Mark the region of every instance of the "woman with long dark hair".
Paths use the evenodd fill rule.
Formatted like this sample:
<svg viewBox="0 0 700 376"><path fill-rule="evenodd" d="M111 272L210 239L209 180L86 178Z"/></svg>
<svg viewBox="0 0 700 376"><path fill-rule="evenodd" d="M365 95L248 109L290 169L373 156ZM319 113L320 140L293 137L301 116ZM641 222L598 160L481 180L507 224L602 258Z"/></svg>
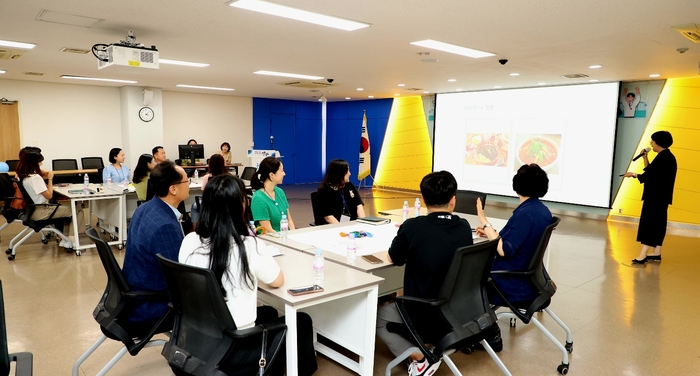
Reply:
<svg viewBox="0 0 700 376"><path fill-rule="evenodd" d="M72 216L71 207L59 206L58 207L45 205L53 196L53 171L44 171L44 177L48 180L45 184L40 166L43 164L44 157L41 153L30 150L20 154L21 156L16 171L16 175L32 200L31 204L43 205L35 208L31 218L33 220L45 220L50 218L54 219L65 218L69 224ZM71 243L62 239L59 244L60 247L69 248L73 247ZM64 233L64 222L56 223L56 229ZM81 212L81 207L76 205L77 212Z"/></svg>
<svg viewBox="0 0 700 376"><path fill-rule="evenodd" d="M204 191L207 184L210 178L226 173L227 173L223 157L219 154L213 154L209 160L209 172L203 177L201 190ZM197 223L199 216L199 210L195 201L191 207L191 218L193 223Z"/></svg>
<svg viewBox="0 0 700 376"><path fill-rule="evenodd" d="M150 177L150 173L156 165L153 155L149 154L142 154L139 158L137 165L134 171L133 177L133 181L137 196L139 201L145 201L147 198L147 192L148 182Z"/></svg>
<svg viewBox="0 0 700 376"><path fill-rule="evenodd" d="M256 173L251 180L251 187L256 190L252 197L251 207L253 218L259 226L263 227L266 233L279 232L282 215L286 215L288 220L290 230L294 230L295 226L289 210L289 205L285 193L277 185L282 183L285 174L282 162L278 158L272 157L266 157L261 162Z"/></svg>
<svg viewBox="0 0 700 376"><path fill-rule="evenodd" d="M199 224L196 231L187 235L180 248L179 262L212 270L220 284L229 309L238 329L245 329L258 324L272 321L284 322L284 318L277 318L277 311L270 307L257 307L257 286L259 280L273 287L281 287L284 282L283 274L265 243L249 233L247 223L248 211L245 188L242 182L239 178L229 174L223 174L209 179L208 188L203 192ZM317 368L313 344L313 335L311 319L307 314L299 313L297 318L299 335L298 340L299 374L304 375L313 374ZM242 342L237 349L231 363L225 366L228 375L250 375L255 373L260 352L260 342ZM273 374L282 374L283 360L278 360Z"/></svg>
<svg viewBox="0 0 700 376"><path fill-rule="evenodd" d="M350 167L347 161L340 159L333 159L329 164L324 178L318 189L316 205L316 211L325 219L325 223L315 223L318 225L336 223L347 220L352 220L365 217L364 204L356 188L350 181Z"/></svg>

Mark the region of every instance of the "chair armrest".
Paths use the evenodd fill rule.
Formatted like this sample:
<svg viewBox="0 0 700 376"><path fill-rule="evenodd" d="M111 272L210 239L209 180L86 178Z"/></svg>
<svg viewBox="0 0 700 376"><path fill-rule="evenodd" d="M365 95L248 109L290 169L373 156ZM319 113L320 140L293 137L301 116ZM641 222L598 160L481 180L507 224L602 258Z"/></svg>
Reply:
<svg viewBox="0 0 700 376"><path fill-rule="evenodd" d="M224 333L232 338L239 339L246 338L254 335L261 334L263 330L262 326L258 325L251 328L244 329L230 330L225 330Z"/></svg>
<svg viewBox="0 0 700 376"><path fill-rule="evenodd" d="M169 299L169 295L167 290L162 290L158 291L135 291L127 292L124 296L128 298L149 297L158 298Z"/></svg>
<svg viewBox="0 0 700 376"><path fill-rule="evenodd" d="M9 354L9 359L16 361L15 372L15 376L32 376L33 372L33 357L32 353L26 352L17 353Z"/></svg>
<svg viewBox="0 0 700 376"><path fill-rule="evenodd" d="M500 270L496 270L489 273L492 275L506 276L519 277L523 277L532 275L534 272L534 270L528 271L522 271Z"/></svg>
<svg viewBox="0 0 700 376"><path fill-rule="evenodd" d="M491 278L489 278L488 282L491 288L495 291L502 301L506 303L506 307L510 309L512 313L516 315L523 323L528 324L530 321L530 317L524 314L508 300L505 296L500 290Z"/></svg>
<svg viewBox="0 0 700 376"><path fill-rule="evenodd" d="M410 299L399 299L397 296L395 303L400 315L406 326L411 336L425 357L428 358L430 364L434 364L439 360L437 356L433 353L427 349L424 341L422 340L410 318L403 301L413 301Z"/></svg>
<svg viewBox="0 0 700 376"><path fill-rule="evenodd" d="M399 296L401 297L396 297L395 300L414 302L418 303L427 304L430 306L437 307L443 305L447 303L447 299L442 298L438 299L430 299L420 298L408 296Z"/></svg>

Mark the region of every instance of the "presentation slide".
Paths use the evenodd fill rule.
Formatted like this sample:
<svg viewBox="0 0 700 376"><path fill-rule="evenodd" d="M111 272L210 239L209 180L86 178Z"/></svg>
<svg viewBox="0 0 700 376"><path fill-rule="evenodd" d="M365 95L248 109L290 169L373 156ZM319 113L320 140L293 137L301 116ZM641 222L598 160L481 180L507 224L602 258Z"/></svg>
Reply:
<svg viewBox="0 0 700 376"><path fill-rule="evenodd" d="M615 131L620 83L600 83L593 84L445 94L438 94L436 100L434 143L434 171L447 170L455 175L460 190L473 190L508 196L517 196L512 189L512 177L522 164L537 163L547 172L549 179L549 191L543 200L609 208Z"/></svg>

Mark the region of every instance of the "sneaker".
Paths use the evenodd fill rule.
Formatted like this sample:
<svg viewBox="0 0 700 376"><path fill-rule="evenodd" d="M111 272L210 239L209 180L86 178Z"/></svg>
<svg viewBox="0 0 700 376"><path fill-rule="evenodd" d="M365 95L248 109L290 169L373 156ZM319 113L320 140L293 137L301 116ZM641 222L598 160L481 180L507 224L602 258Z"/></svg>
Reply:
<svg viewBox="0 0 700 376"><path fill-rule="evenodd" d="M60 244L59 242L59 247L60 247L68 249L73 248L73 244L71 242L64 239L61 239Z"/></svg>
<svg viewBox="0 0 700 376"><path fill-rule="evenodd" d="M409 370L409 376L430 376L434 374L440 366L442 361L440 360L436 363L430 365L427 359L422 360L424 361L412 361L409 367L408 372Z"/></svg>

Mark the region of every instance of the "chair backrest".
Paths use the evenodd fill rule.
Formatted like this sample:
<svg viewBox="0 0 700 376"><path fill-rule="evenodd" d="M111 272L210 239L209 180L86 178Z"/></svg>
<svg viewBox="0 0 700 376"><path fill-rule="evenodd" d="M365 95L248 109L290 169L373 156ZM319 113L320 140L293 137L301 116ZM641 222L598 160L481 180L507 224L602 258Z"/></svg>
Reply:
<svg viewBox="0 0 700 376"><path fill-rule="evenodd" d="M447 273L441 289L441 297L447 299L447 303L441 306L442 314L454 330L436 345L436 351L441 352L451 348L458 348L460 343L483 332L496 322L496 317L489 303L487 295L487 283L500 238L461 248L456 251L449 269Z"/></svg>
<svg viewBox="0 0 700 376"><path fill-rule="evenodd" d="M256 168L254 167L245 167L240 177L241 179L250 181L254 175L256 171Z"/></svg>
<svg viewBox="0 0 700 376"><path fill-rule="evenodd" d="M528 267L528 271L534 271L530 277L530 281L540 292L541 296L545 296L549 299L556 291L556 286L552 280L550 279L543 262L544 256L553 232L560 222L560 218L553 215L551 224L545 228L537 248Z"/></svg>
<svg viewBox="0 0 700 376"><path fill-rule="evenodd" d="M54 171L61 170L77 170L78 168L78 163L76 159L55 159L53 160L52 161L52 168Z"/></svg>
<svg viewBox="0 0 700 376"><path fill-rule="evenodd" d="M476 202L477 198L480 198L482 203L482 209L484 206L487 198L487 194L482 192L467 190L458 190L456 193L456 203L455 207L454 212L460 213L471 214L476 215Z"/></svg>
<svg viewBox="0 0 700 376"><path fill-rule="evenodd" d="M164 355L178 348L184 350L194 358L204 361L211 359L222 359L225 355L233 342L231 338L222 333L227 330L236 330L237 328L224 299L220 284L211 270L178 263L165 258L159 254L158 256L175 316L175 324L170 342L166 346L163 352Z"/></svg>
<svg viewBox="0 0 700 376"><path fill-rule="evenodd" d="M20 190L22 197L26 204L25 207L18 217L23 223L24 225L33 229L37 231L42 228L43 228L43 224L41 224L37 221L33 221L31 218L36 207L34 201L29 195L21 180L16 182L15 186Z"/></svg>
<svg viewBox="0 0 700 376"><path fill-rule="evenodd" d="M107 242L100 238L97 232L94 228L89 228L86 232L87 236L95 243L98 254L107 275L107 284L105 290L101 299L94 311L93 316L98 323L104 327L110 325L112 320L122 311L126 304L122 296L132 290L129 286L116 259Z"/></svg>
<svg viewBox="0 0 700 376"><path fill-rule="evenodd" d="M9 352L7 344L6 328L5 315L4 304L4 300L2 288L2 282L0 279L0 375L5 376L9 375L10 369L10 361Z"/></svg>
<svg viewBox="0 0 700 376"><path fill-rule="evenodd" d="M82 157L81 160L82 165L83 169L100 169L104 168L104 165L102 157Z"/></svg>
<svg viewBox="0 0 700 376"><path fill-rule="evenodd" d="M6 173L0 173L0 197L3 201L3 205L0 209L0 213L7 221L9 223L17 219L22 210L27 205L24 205L24 200L20 192L18 197L15 191L15 184L18 184L16 180L12 178ZM16 202L14 200L22 200Z"/></svg>
<svg viewBox="0 0 700 376"><path fill-rule="evenodd" d="M312 211L314 219L315 225L323 225L327 224L327 223L324 217L319 214L317 210L317 199L318 193L319 192L315 191L310 193L310 197L311 201Z"/></svg>
<svg viewBox="0 0 700 376"><path fill-rule="evenodd" d="M9 167L9 171L16 171L17 167L19 163L19 160L7 160L6 163L7 163Z"/></svg>

